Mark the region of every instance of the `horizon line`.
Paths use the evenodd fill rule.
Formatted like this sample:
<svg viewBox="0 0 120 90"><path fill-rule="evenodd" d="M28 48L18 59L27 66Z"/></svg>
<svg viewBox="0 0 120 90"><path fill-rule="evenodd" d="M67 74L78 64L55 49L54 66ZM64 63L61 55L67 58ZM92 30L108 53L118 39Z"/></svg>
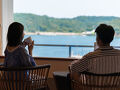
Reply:
<svg viewBox="0 0 120 90"><path fill-rule="evenodd" d="M31 13L19 12L15 12L12 14L31 14L39 16L45 16L53 18L60 18L58 19L65 18L74 18L82 16L91 17L113 17L120 18L120 16L114 16L110 15L112 16L106 15L81 15L70 17L59 17L47 15L41 15L43 14L39 15L41 14Z"/></svg>

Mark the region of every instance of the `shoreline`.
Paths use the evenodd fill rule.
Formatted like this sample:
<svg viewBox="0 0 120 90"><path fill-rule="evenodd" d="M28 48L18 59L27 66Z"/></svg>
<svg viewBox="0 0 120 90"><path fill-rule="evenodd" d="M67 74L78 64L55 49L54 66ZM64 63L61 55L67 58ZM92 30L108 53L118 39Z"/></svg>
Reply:
<svg viewBox="0 0 120 90"><path fill-rule="evenodd" d="M92 32L91 34L91 32L87 32L77 33L70 33L64 32L66 33L60 32L25 32L25 35L51 35L52 36L59 35L63 36L62 35L68 36L72 36L76 35L81 36L94 36L96 35ZM115 34L115 37L120 37L120 34Z"/></svg>
<svg viewBox="0 0 120 90"><path fill-rule="evenodd" d="M76 35L85 36L89 34L81 33L68 33L64 32L66 33L60 32L33 32L35 33L31 32L25 32L25 35ZM91 34L90 34L88 35L93 35Z"/></svg>

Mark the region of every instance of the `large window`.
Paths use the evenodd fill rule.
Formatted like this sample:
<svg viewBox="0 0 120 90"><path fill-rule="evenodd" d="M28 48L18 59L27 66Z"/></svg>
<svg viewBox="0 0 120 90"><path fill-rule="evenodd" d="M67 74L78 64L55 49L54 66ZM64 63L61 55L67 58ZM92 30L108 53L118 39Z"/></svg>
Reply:
<svg viewBox="0 0 120 90"><path fill-rule="evenodd" d="M80 45L88 45L93 46L94 43L96 38L95 37L94 31L97 26L101 23L105 23L113 26L116 32L116 36L113 42L112 43L113 46L118 46L120 41L120 17L119 19L120 14L119 9L120 11L120 7L119 5L120 1L118 0L14 0L14 21L21 22L25 27L25 32L26 34L25 38L31 36L34 41L35 41L35 45L33 53L34 56L49 57L70 57L68 56L77 57L75 56L80 57L84 55L89 52L94 50L93 47L80 47Z"/></svg>

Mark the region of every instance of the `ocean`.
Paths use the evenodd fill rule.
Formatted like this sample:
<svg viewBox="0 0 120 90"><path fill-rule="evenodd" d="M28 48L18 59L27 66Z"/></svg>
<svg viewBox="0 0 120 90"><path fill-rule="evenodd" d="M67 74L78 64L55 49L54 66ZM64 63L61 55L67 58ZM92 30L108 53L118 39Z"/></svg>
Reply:
<svg viewBox="0 0 120 90"><path fill-rule="evenodd" d="M96 37L94 36L76 36L78 35L74 36L73 35L71 36L53 35L26 35L25 38L29 37L30 36L32 37L32 40L34 40L35 45L36 44L50 44L65 45L92 45L93 47L95 40L96 42ZM53 47L49 46L34 46L33 52L33 56L40 57L61 57L65 58L69 57L69 48L67 47L55 47L51 46ZM94 48L82 47L72 47L71 50L71 56L74 57L78 56L82 56L94 50ZM111 44L113 46L120 46L120 37L116 37Z"/></svg>

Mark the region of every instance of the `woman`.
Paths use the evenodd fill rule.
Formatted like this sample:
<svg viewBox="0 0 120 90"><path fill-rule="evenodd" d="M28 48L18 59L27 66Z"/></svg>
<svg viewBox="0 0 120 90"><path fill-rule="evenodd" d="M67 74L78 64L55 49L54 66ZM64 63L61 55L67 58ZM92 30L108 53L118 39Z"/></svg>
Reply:
<svg viewBox="0 0 120 90"><path fill-rule="evenodd" d="M33 44L29 44L24 42L22 44L22 41L24 37L24 27L21 23L15 22L14 22L9 26L7 36L7 44L4 54L5 52L5 56L4 65L6 67L22 67L20 66L24 67L31 66L35 66L36 64L33 58L32 57L32 53L34 42L33 40L32 43ZM28 55L27 51L24 46L25 46L28 45L28 48L29 53Z"/></svg>

